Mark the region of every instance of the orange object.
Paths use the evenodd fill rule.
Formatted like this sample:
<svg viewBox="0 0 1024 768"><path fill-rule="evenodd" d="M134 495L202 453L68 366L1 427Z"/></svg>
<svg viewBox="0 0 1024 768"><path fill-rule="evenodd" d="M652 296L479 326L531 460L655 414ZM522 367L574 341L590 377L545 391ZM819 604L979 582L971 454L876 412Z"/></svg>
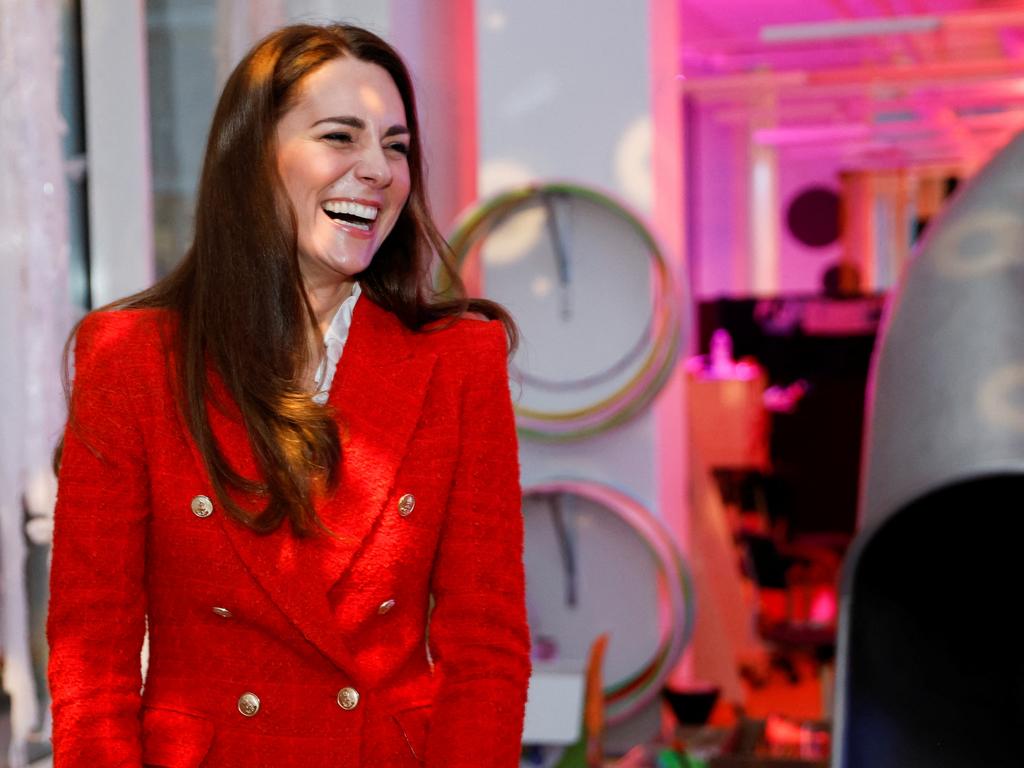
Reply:
<svg viewBox="0 0 1024 768"><path fill-rule="evenodd" d="M586 733L586 764L592 768L601 768L604 763L603 747L605 702L603 690L602 673L603 661L609 638L607 633L602 633L595 640L591 647L587 666L584 714L584 722Z"/></svg>

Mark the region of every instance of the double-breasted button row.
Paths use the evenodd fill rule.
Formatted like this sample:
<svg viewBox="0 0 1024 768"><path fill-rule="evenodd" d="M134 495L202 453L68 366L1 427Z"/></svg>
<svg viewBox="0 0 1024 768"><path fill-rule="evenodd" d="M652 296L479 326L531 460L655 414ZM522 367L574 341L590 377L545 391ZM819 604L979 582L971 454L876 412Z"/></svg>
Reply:
<svg viewBox="0 0 1024 768"><path fill-rule="evenodd" d="M239 698L237 704L238 711L245 717L253 717L260 711L261 705L260 699L255 693L245 692ZM336 698L338 706L344 710L351 711L357 707L361 696L355 688L346 686L339 691Z"/></svg>
<svg viewBox="0 0 1024 768"><path fill-rule="evenodd" d="M210 498L204 495L196 495L191 501L191 510L196 517L203 518L208 518L213 512L213 504Z"/></svg>
<svg viewBox="0 0 1024 768"><path fill-rule="evenodd" d="M212 515L214 507L210 498L205 495L196 495L191 501L191 510L193 514L200 518L206 518ZM416 504L416 500L414 495L410 493L406 493L400 497L397 506L399 514L403 517L408 517L414 511Z"/></svg>

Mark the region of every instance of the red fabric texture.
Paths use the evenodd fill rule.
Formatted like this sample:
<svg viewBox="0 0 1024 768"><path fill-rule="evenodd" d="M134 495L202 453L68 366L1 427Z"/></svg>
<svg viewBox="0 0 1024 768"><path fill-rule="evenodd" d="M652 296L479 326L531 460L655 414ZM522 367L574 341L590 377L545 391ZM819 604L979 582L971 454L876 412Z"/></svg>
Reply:
<svg viewBox="0 0 1024 768"><path fill-rule="evenodd" d="M165 311L131 310L93 314L81 325L76 342L71 420L65 434L55 526L48 626L55 768L127 766L223 767L410 766L517 767L530 661L522 562L522 525L515 431L508 387L504 334L500 324L467 319L435 332L414 333L364 297L356 307L351 334L328 400L344 435L340 487L317 510L336 537L296 538L287 523L271 535L260 536L222 514L199 455L175 405L168 360L173 324ZM236 407L229 401L209 407L211 423L229 463L250 477L256 466ZM260 697L259 711L250 718L239 713L238 699L247 692ZM189 506L197 494L213 499L213 515L201 519ZM344 686L359 691L358 706L345 711L336 698ZM144 691L139 652L148 626L150 653ZM399 513L399 499L413 493L416 505L409 515Z"/></svg>

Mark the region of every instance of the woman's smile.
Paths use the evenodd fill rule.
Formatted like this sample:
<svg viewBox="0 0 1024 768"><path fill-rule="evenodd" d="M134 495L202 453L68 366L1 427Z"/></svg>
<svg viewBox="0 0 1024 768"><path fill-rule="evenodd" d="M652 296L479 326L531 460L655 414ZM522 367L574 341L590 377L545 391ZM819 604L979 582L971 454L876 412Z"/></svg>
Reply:
<svg viewBox="0 0 1024 768"><path fill-rule="evenodd" d="M370 201L360 201L348 199L333 199L324 202L321 207L324 212L341 231L358 238L372 238L380 211L380 205Z"/></svg>

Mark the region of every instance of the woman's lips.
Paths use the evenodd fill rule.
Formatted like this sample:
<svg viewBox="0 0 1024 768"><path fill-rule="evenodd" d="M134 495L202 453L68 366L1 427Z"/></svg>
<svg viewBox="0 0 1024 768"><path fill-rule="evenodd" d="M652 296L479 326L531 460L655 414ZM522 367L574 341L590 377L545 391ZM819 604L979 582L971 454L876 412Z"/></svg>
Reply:
<svg viewBox="0 0 1024 768"><path fill-rule="evenodd" d="M340 219L335 219L323 212L323 214L333 226L339 229L349 235L359 239L369 239L373 237L376 221L367 222L367 225L363 226Z"/></svg>
<svg viewBox="0 0 1024 768"><path fill-rule="evenodd" d="M321 209L334 225L350 236L360 239L370 239L373 235L377 220L381 212L381 205L375 201L352 198L334 198L326 200L321 203Z"/></svg>

